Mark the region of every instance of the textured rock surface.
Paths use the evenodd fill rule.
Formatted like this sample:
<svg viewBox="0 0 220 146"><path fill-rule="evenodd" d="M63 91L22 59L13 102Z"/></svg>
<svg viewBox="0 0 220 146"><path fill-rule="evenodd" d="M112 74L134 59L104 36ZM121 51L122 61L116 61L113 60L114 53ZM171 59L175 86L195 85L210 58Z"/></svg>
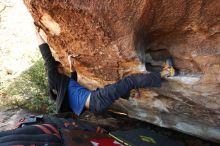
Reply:
<svg viewBox="0 0 220 146"><path fill-rule="evenodd" d="M20 119L24 117L28 117L32 115L34 115L34 113L32 113L29 111L21 109L13 110L9 110L7 111L0 109L0 118L1 116L0 123L0 132L3 131L10 130L16 128L16 126Z"/></svg>
<svg viewBox="0 0 220 146"><path fill-rule="evenodd" d="M127 112L130 116L162 126L172 128L206 138L212 140L220 141L220 37L220 0L131 0L127 1L107 0L100 1L78 0L24 0L34 19L47 35L48 42L54 51L54 56L64 64L68 68L67 55L71 54L76 56L76 68L80 76L79 81L84 85L91 89L112 83L129 74L143 72L145 71L144 64L146 63L147 71L158 70L161 66L161 60L170 55L174 57L176 66L179 70L181 74L166 81L161 89L145 90L140 90L141 95L139 99L131 99L127 101L122 100L117 103L122 111Z"/></svg>

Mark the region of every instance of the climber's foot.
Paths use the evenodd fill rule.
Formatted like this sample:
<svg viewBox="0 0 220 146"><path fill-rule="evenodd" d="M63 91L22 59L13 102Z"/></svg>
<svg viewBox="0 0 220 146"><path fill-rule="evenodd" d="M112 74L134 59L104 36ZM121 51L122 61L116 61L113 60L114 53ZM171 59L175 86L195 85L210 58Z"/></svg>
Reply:
<svg viewBox="0 0 220 146"><path fill-rule="evenodd" d="M176 72L174 68L174 64L172 58L168 58L166 61L164 66L161 72L159 73L161 73L161 77L163 78L172 77L176 75Z"/></svg>

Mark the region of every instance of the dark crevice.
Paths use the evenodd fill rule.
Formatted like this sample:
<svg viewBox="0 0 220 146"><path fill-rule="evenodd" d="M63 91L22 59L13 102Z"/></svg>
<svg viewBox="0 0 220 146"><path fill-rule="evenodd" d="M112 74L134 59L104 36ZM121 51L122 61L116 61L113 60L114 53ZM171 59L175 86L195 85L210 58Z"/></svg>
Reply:
<svg viewBox="0 0 220 146"><path fill-rule="evenodd" d="M162 70L164 62L165 62L165 60L171 56L167 49L163 49L155 50L148 49L146 52L146 53L145 57L146 55L145 64L146 70L153 72L158 72Z"/></svg>
<svg viewBox="0 0 220 146"><path fill-rule="evenodd" d="M147 71L156 72L157 72L161 71L166 60L168 58L171 56L168 50L166 49L164 49L154 50L149 49L147 50L142 51L141 55L139 55L139 56L141 60L145 65Z"/></svg>
<svg viewBox="0 0 220 146"><path fill-rule="evenodd" d="M146 53L149 53L153 60L158 61L163 61L170 57L171 55L167 49L163 49L155 50L148 49Z"/></svg>
<svg viewBox="0 0 220 146"><path fill-rule="evenodd" d="M167 58L171 56L170 52L167 50L169 49L163 48L155 50L152 49L148 47L149 41L147 32L143 31L140 30L137 34L136 37L137 35L135 42L135 49L138 56L141 62L144 63L147 71L156 72L158 72L162 70L163 64Z"/></svg>
<svg viewBox="0 0 220 146"><path fill-rule="evenodd" d="M158 72L162 70L162 66L153 66L153 65L149 63L145 63L146 70L152 72Z"/></svg>

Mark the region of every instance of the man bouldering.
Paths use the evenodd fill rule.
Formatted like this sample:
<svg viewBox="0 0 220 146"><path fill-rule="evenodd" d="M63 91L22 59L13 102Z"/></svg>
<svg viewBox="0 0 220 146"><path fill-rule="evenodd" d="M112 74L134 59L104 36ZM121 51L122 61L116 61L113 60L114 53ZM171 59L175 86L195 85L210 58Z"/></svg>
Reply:
<svg viewBox="0 0 220 146"><path fill-rule="evenodd" d="M132 89L145 88L155 87L159 88L161 85L161 78L169 77L175 75L175 70L173 69L172 60L168 59L166 65L160 73L154 73L138 74L132 75L125 77L117 82L113 84L108 85L103 88L91 91L77 83L77 74L73 67L72 69L73 73L72 72L71 78L64 74L64 69L60 63L55 60L52 54L48 45L42 38L38 33L40 51L44 60L48 76L48 80L50 91L50 95L52 99L56 100L56 108L58 113L67 111L72 110L76 115L80 115L85 109L89 109L92 113L100 113L106 110L110 106L114 103L114 101L120 98L128 99L128 94ZM75 66L74 65L74 61L73 57L69 56L70 67Z"/></svg>

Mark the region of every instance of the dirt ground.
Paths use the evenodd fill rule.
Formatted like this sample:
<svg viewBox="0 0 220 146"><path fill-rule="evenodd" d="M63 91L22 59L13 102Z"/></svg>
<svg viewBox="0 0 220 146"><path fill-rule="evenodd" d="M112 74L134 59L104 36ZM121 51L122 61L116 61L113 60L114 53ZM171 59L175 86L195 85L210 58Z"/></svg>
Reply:
<svg viewBox="0 0 220 146"><path fill-rule="evenodd" d="M34 28L31 17L24 5L22 0L1 0L0 3L0 56L1 54L0 61L0 81L1 85L14 78L20 74L23 71L32 65L32 64L36 59L37 45L36 41Z"/></svg>
<svg viewBox="0 0 220 146"><path fill-rule="evenodd" d="M5 95L1 94L1 89L9 84L15 78L20 75L23 71L30 67L39 57L38 52L36 40L34 28L33 24L32 19L28 11L24 5L22 0L0 0L0 103L4 96ZM21 115L27 115L32 113L25 110L20 109L5 111L5 109L0 108L0 131L12 128L12 126L17 119Z"/></svg>

